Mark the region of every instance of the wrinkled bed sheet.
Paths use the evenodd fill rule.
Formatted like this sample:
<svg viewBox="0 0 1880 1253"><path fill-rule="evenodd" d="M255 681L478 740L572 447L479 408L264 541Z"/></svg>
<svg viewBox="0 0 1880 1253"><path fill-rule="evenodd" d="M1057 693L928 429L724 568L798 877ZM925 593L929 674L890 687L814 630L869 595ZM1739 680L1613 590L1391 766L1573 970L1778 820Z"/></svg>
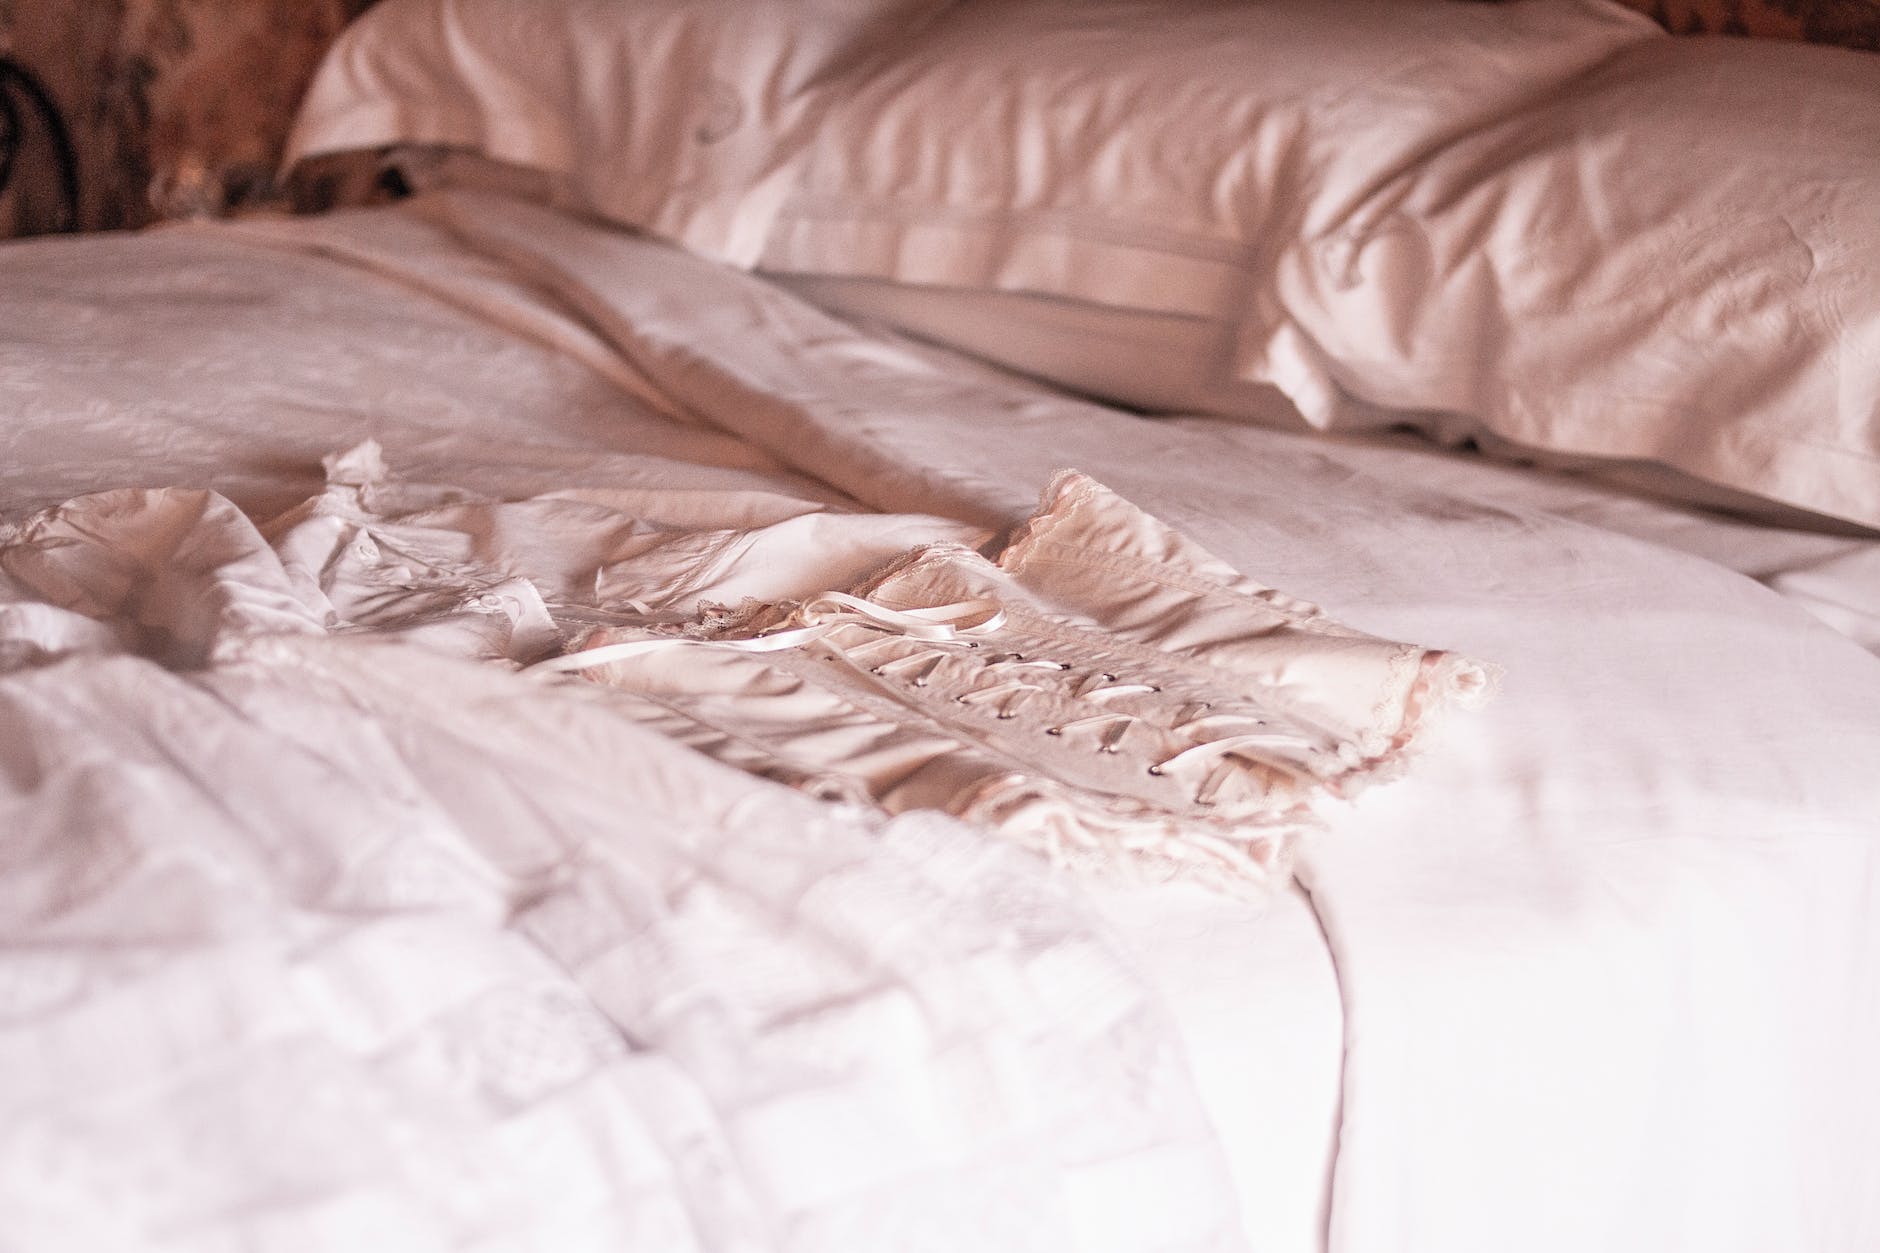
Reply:
<svg viewBox="0 0 1880 1253"><path fill-rule="evenodd" d="M788 896L802 881L738 883L684 944L696 998L724 994L729 1012L803 1021L782 1043L754 1027L730 1058L808 1047L832 1052L820 1097L770 1115L686 1075L698 1058L625 1018L612 985L664 964L653 929L603 977L536 952L528 901L562 882L598 928L620 929L611 867L672 822L676 839L711 837L679 876L629 865L652 909L762 813L774 854L814 835L793 792L715 771L660 737L557 725L571 698L535 682L460 668L536 659L637 596L776 597L856 579L919 543L984 540L986 527L927 515L878 515L659 398L565 306L404 214L360 216L326 239L187 230L94 241L105 261L53 246L13 250L12 302L33 309L0 357L10 388L5 480L0 659L18 696L3 718L19 774L0 809L22 891L4 931L22 989L7 1011L20 1066L8 1161L19 1167L20 1229L59 1249L143 1243L357 1246L382 1223L407 1247L458 1247L491 1230L512 1247L720 1247L742 1228L683 1228L740 1191L778 1202L726 1146L747 1114L772 1118L755 1165L838 1156L809 1181L815 1212L857 1192L853 1114L879 1122L876 1148L912 1132L934 1151L925 1178L891 1155L880 1173L931 1194L889 1217L868 1197L850 1227L792 1227L788 1247L881 1247L881 1224L924 1230L943 1247L1210 1247L1237 1223L1211 1125L1194 1119L1191 1071L1204 1069L1207 1106L1231 1106L1240 1197L1268 1211L1250 1230L1312 1248L1322 1225L1337 1098L1340 1007L1318 924L1296 888L1265 912L1173 884L1121 925L1131 944L1047 885L1035 924L1025 921L1024 860L1005 856L908 889L985 901L999 937L897 900L881 880L925 871L834 862L883 833L849 818L829 859L804 865L875 912L833 921ZM1140 1154L1000 1103L1036 1082L1021 1048L1154 1070L1061 1089L1079 1117L1135 1126ZM921 954L944 925L960 933L932 962L954 1000L908 1020L908 1000L940 996L920 974L874 968L870 935ZM199 983L148 1049L124 1043L97 1065L65 1063ZM1011 1120L1011 1152L931 1184L944 1153ZM987 1076L920 1078L924 1050L970 1053L1013 1052ZM1127 1186L1093 1168L1042 1217L1050 1160L1125 1167ZM832 978L790 928L847 926ZM118 856L92 885L89 846L55 838L69 827L100 828ZM693 1145L726 1177L673 1178L660 1159ZM872 975L892 1008L841 1013L849 984ZM726 792L746 822L726 833L689 801ZM1052 1044L1044 1027L1088 1003L1090 1034ZM394 283L361 266L373 251L419 268ZM303 1110L297 1089L316 1077L338 1114ZM848 1062L897 1037L884 1077ZM678 1113L643 1103L672 1082L693 1090ZM285 1120L307 1129L278 1150L252 1142ZM148 924L109 921L156 886ZM721 924L756 904L778 912L738 934ZM384 1128L400 1142L360 1151L356 1126ZM937 854L945 832L917 825L909 847ZM963 1024L946 1016L980 999L1001 1009ZM618 1182L597 1171L629 1151L635 1168ZM178 860L199 872L187 891L168 891ZM229 1147L172 1161L194 1139ZM57 930L77 914L97 924L74 938ZM1045 1132L1063 1144L1028 1166ZM1069 954L1036 990L1033 970ZM66 1107L94 1087L99 1107Z"/></svg>
<svg viewBox="0 0 1880 1253"><path fill-rule="evenodd" d="M539 1134L581 1160L620 1126L558 1086L521 1121L494 1117L474 1042L513 1029L549 1050L620 1048L615 1007L513 920L550 887L524 874L556 859L505 851L531 831L605 828L604 797L666 798L705 767L557 689L549 696L490 661L546 649L583 608L600 613L620 556L754 524L796 531L764 559L700 563L699 596L786 596L838 585L912 543L943 535L974 542L1024 516L1055 469L1082 468L1261 581L1325 605L1354 626L1499 662L1508 678L1494 707L1451 725L1413 775L1341 809L1298 859L1306 892L1279 896L1264 915L1189 889L1106 891L1097 901L1167 1006L1236 1185L1242 1228L1255 1248L1368 1250L1870 1248L1880 1237L1880 1084L1865 1061L1880 1042L1880 861L1880 661L1847 636L1870 631L1871 539L1761 531L1558 481L1377 444L1316 442L1211 420L1144 422L833 321L769 287L629 237L507 201L437 197L398 211L18 249L8 265L0 505L10 518L112 486L212 487L223 497L124 496L258 523L246 557L284 572L266 596L145 598L146 573L106 562L98 599L75 609L9 566L7 688L14 694L8 830L69 831L75 813L139 814L139 787L189 795L202 845L144 824L179 849L170 865L133 838L70 861L15 837L8 858L67 869L67 880L20 879L9 953L22 980L11 1043L77 1093L111 1067L102 1043L127 1016L179 1024L131 1052L229 1126L311 1128L273 1179L328 1156L322 1127L387 1121L448 1139L466 1117L504 1144L463 1136L463 1154L502 1164ZM89 1145L166 1115L98 1095L95 1112L11 1147L55 1205L118 1187L174 1195L159 1175L87 1173ZM374 840L334 839L348 825L418 831L410 902L350 904L326 859L371 857ZM468 1227L485 1219L423 1136L395 1146L401 1191ZM526 993L553 986L576 1026L476 1010L475 992L510 972ZM342 637L305 608L321 574L292 555L314 537L323 562L351 563ZM321 935L379 936L422 969L367 1008L383 958L322 948ZM337 1033L372 1065L356 1084L308 1083ZM606 870L572 874L567 891L658 876L612 840ZM327 814L290 803L336 777L381 781ZM605 1183L574 1181L564 1219L621 1202ZM617 761L629 776L604 782L521 765ZM274 1101L301 1090L335 1093L337 1123ZM637 800L676 845L698 815ZM86 912L118 882L137 882L135 910ZM1179 1117L1146 1135L1208 1158ZM1176 1181L1148 1175L1142 1213L1169 1210ZM165 569L169 526L128 528ZM967 922L938 964L990 942ZM1180 1212L1207 1226L1206 1169ZM1154 1021L1154 998L1122 979L1115 994ZM737 796L758 786L714 774L704 792ZM451 816L434 827L391 821L430 806ZM1079 953L1108 953L1087 931L1066 927ZM270 972L306 969L289 996ZM697 1060L655 1038L649 1056ZM457 828L497 833L466 851ZM489 727L514 756L477 747ZM772 891L760 875L722 890Z"/></svg>
<svg viewBox="0 0 1880 1253"><path fill-rule="evenodd" d="M5 850L0 1189L11 1249L859 1249L917 1230L944 1248L1239 1249L1231 1187L1160 1004L1064 889L980 834L929 813L885 823L749 780L630 725L579 692L534 689L421 647L334 639L303 614L261 546L212 567L241 536L236 514L177 493L99 519L102 532L165 525L188 542L146 586L180 599L140 617L149 651L41 619L7 640ZM63 551L64 571L101 593L124 546ZM227 593L219 614L194 615L192 593Z"/></svg>

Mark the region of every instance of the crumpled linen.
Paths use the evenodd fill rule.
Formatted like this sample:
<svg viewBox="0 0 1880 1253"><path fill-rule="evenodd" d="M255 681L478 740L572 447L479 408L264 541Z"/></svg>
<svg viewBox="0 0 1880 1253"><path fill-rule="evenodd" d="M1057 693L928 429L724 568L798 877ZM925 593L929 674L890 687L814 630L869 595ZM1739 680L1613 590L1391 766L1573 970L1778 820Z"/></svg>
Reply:
<svg viewBox="0 0 1880 1253"><path fill-rule="evenodd" d="M1061 863L1102 874L1157 880L1180 875L1256 898L1288 879L1295 842L1318 825L1315 806L1400 774L1410 753L1446 708L1479 704L1492 688L1492 671L1466 658L1342 628L1317 608L1248 579L1083 474L1064 472L1047 489L1042 507L991 558L961 543L922 545L839 598L890 615L827 614L820 601L750 602L678 623L603 629L587 638L588 674L636 699L630 707L645 723L732 764L824 795L878 803L890 812L938 808L984 825ZM990 616L977 626L905 629L891 617L984 605ZM581 667L583 652L553 666Z"/></svg>
<svg viewBox="0 0 1880 1253"><path fill-rule="evenodd" d="M1232 1190L1162 1010L1071 895L1022 856L941 815L880 816L826 805L720 766L633 725L594 687L543 688L508 671L557 637L548 608L565 594L523 544L504 542L504 518L593 522L591 502L495 502L391 480L368 448L331 463L332 486L304 509L258 527L212 492L127 490L80 499L0 531L0 1199L10 1249L506 1248L1212 1250L1241 1248ZM660 535L615 514L610 542Z"/></svg>
<svg viewBox="0 0 1880 1253"><path fill-rule="evenodd" d="M1054 468L1076 464L1223 556L1388 637L1449 643L1507 664L1510 682L1491 708L1454 722L1405 779L1340 806L1301 860L1302 889L1275 899L1265 918L1183 885L1092 894L1134 906L1118 919L1177 1010L1202 1089L1232 1155L1249 1233L1257 1247L1306 1251L1621 1250L1873 1249L1880 1074L1867 1062L1880 1035L1874 815L1880 814L1880 663L1750 580L1806 567L1820 549L1773 551L1703 515L1591 504L1596 489L1526 471L1365 441L1307 441L1214 420L1143 420L1019 383L837 323L757 281L575 219L509 202L463 203L456 246L406 206L366 214L196 227L125 240L50 241L9 256L3 297L29 335L0 469L9 515L126 482L214 483L260 518L318 491L318 455L374 433L405 473L504 499L492 506L459 489L462 525L505 516L588 527L609 514L561 512L569 502L692 528L790 526L824 541L861 522L812 503L858 501L893 514L917 508L1003 528L1026 515ZM686 408L749 442L654 427L528 346L576 307ZM449 518L381 483L371 533L412 553ZM765 580L699 594L771 597L848 584L843 576ZM558 1207L568 1194L518 1175L516 1189ZM742 518L718 510L724 488L751 489ZM372 274L329 258L374 246ZM539 588L558 586L538 561L515 559ZM882 556L937 536L919 523ZM453 288L490 298L438 303Z"/></svg>

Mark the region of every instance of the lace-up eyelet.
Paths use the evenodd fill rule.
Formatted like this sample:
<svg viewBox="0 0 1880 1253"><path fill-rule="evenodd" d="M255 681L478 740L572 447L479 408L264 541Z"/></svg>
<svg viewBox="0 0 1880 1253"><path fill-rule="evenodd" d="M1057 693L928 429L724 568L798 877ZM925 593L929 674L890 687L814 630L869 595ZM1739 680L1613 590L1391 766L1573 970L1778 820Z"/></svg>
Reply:
<svg viewBox="0 0 1880 1253"><path fill-rule="evenodd" d="M1162 777L1166 774L1159 765L1152 765L1147 768L1146 773L1151 776L1156 777Z"/></svg>
<svg viewBox="0 0 1880 1253"><path fill-rule="evenodd" d="M1061 737L1063 734L1063 728L1054 726L1045 729L1044 734L1055 737Z"/></svg>

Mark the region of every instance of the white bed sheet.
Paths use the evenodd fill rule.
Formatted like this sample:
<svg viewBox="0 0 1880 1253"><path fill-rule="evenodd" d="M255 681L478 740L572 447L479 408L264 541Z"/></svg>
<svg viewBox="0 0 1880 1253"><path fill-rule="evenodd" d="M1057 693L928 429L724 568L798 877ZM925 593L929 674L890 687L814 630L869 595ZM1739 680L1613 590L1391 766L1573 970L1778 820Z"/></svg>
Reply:
<svg viewBox="0 0 1880 1253"><path fill-rule="evenodd" d="M1555 485L1528 501L1507 469L1422 472L1427 456L1194 420L1151 422L1080 403L832 321L764 283L523 204L462 197L323 222L179 230L80 248L43 244L10 258L17 325L60 356L0 359L16 397L0 477L5 512L124 482L211 484L263 516L318 490L320 459L372 435L400 474L491 495L618 503L694 527L833 504L1000 526L1024 514L1053 469L1081 467L1263 581L1317 601L1360 628L1460 649L1507 667L1507 691L1489 714L1456 726L1411 779L1360 799L1304 859L1304 886L1256 921L1219 903L1129 893L1104 902L1171 1001L1236 1177L1254 1247L1371 1250L1872 1248L1880 1235L1880 1084L1864 1061L1880 1039L1880 918L1870 907L1880 885L1880 660L1702 550L1737 542L1694 513L1635 538L1588 492ZM1876 546L1855 536L1830 556L1861 586ZM1797 569L1755 571L1772 584L1805 576L1822 552L1798 541ZM652 415L633 393L658 394L681 423ZM272 360L251 355L258 327Z"/></svg>
<svg viewBox="0 0 1880 1253"><path fill-rule="evenodd" d="M715 596L778 595L849 581L917 542L974 535L978 528L927 518L896 523L859 511L858 503L660 400L569 301L490 263L422 219L396 211L235 230L190 227L9 249L10 299L24 328L0 350L0 373L11 382L12 413L0 431L0 519L17 519L89 492L126 487L211 487L257 520L286 524L328 481L364 482L388 464L402 485L378 492L377 503L445 509L427 519L432 547L412 530L398 536L406 551L488 572L525 567L538 589L566 592L556 575L589 568L638 521L682 531L792 524L800 534L761 563L734 563L694 590ZM1304 893L1282 895L1263 915L1223 898L1178 887L1169 895L1117 886L1096 899L1174 1012L1206 1103L1232 1153L1249 1236L1262 1249L1317 1249L1328 1199L1338 1097L1341 1014L1329 956ZM450 650L503 654L523 632L461 617L465 586L448 579L371 607L343 606L400 638ZM483 553L452 545L452 507L534 499L505 511ZM345 1240L356 1201L313 1227ZM281 1239L279 1223L257 1222L256 1239ZM120 1230L80 1234L109 1243Z"/></svg>

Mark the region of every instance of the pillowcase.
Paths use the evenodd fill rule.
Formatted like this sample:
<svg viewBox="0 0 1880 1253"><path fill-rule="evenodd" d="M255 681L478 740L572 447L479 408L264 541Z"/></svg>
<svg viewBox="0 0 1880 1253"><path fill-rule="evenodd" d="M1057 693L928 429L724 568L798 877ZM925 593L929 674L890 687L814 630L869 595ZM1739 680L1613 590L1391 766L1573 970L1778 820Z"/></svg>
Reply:
<svg viewBox="0 0 1880 1253"><path fill-rule="evenodd" d="M802 148L819 79L912 29L942 0L384 0L343 33L314 78L288 143L289 163L330 153L411 144L448 146L565 178L592 212L663 235L704 253L748 265L760 249L793 154Z"/></svg>
<svg viewBox="0 0 1880 1253"><path fill-rule="evenodd" d="M1148 311L1216 317L1237 304L1266 239L1293 232L1362 191L1366 181L1447 135L1463 133L1658 28L1601 0L1555 0L1496 9L1444 0L1273 0L1258 4L1181 0L537 0L385 0L346 32L316 76L289 144L290 161L341 150L408 144L448 145L571 178L591 210L743 266L1078 297Z"/></svg>
<svg viewBox="0 0 1880 1253"><path fill-rule="evenodd" d="M1275 243L1334 224L1383 175L1596 65L1619 46L1663 34L1648 19L1596 0L1563 0L1498 7L1429 0L1275 0L1254 4L1179 0L961 0L934 17L917 39L847 76L827 101L812 148L761 255L762 269L987 290L1028 291L1150 312L1209 318L1239 317L1250 281L1267 271Z"/></svg>
<svg viewBox="0 0 1880 1253"><path fill-rule="evenodd" d="M1640 459L1815 513L1880 527L1880 163L1872 126L1880 114L1880 57L1837 49L1722 39L1661 39L1626 48L1570 88L1442 146L1383 182L1338 221L1289 241L1276 259L1267 307L1242 322L1234 374L1276 383L1320 426L1376 421L1364 401L1452 436L1482 433L1551 454Z"/></svg>

